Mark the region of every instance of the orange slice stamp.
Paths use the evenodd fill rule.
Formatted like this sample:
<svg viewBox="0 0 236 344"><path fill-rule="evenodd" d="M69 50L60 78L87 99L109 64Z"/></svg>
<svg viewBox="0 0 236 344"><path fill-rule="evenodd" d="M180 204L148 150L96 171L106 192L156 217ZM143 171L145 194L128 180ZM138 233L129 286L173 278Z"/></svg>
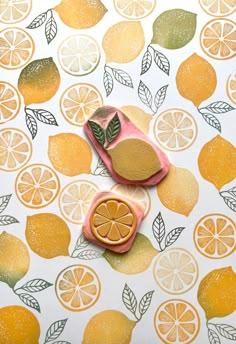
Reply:
<svg viewBox="0 0 236 344"><path fill-rule="evenodd" d="M119 253L128 251L131 246L141 222L144 214L144 209L137 203L127 199L126 198L111 192L99 192L95 197L87 214L83 227L83 233L87 239L99 245Z"/></svg>

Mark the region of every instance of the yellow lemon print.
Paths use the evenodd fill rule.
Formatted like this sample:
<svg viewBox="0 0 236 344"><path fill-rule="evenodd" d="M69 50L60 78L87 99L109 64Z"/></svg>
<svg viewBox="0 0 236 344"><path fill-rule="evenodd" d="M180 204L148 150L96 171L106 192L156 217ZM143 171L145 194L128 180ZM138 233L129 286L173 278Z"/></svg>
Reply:
<svg viewBox="0 0 236 344"><path fill-rule="evenodd" d="M138 0L140 1L132 0L114 0L114 5L117 12L123 17L129 19L137 20L146 17L152 13L156 5L156 0Z"/></svg>
<svg viewBox="0 0 236 344"><path fill-rule="evenodd" d="M62 216L68 221L77 224L82 224L89 209L93 199L99 190L98 186L92 182L88 181L79 180L71 183L65 186L62 190L59 197L59 205Z"/></svg>
<svg viewBox="0 0 236 344"><path fill-rule="evenodd" d="M194 13L186 11L182 9L171 9L160 14L156 19L153 24L153 36L150 44L158 44L162 47L168 49L178 49L183 47L187 44L193 39L196 29L196 19L197 15Z"/></svg>
<svg viewBox="0 0 236 344"><path fill-rule="evenodd" d="M11 70L22 68L25 65L30 61L34 53L34 41L28 33L22 29L18 28L13 28L9 27L4 29L0 31L0 44L1 48L0 53L0 67Z"/></svg>
<svg viewBox="0 0 236 344"><path fill-rule="evenodd" d="M90 168L92 160L92 152L91 148L87 142L81 137L75 134L71 133L63 133L52 136L49 137L48 152L48 156L53 166L56 170L64 175L69 176L75 176L84 173L92 173Z"/></svg>
<svg viewBox="0 0 236 344"><path fill-rule="evenodd" d="M124 106L120 107L120 111L121 111L138 127L144 134L148 135L150 123L153 117L152 115L147 113L140 108L136 106L126 105L128 106Z"/></svg>
<svg viewBox="0 0 236 344"><path fill-rule="evenodd" d="M227 80L226 89L227 94L230 100L235 104L236 104L236 72L234 72L230 74Z"/></svg>
<svg viewBox="0 0 236 344"><path fill-rule="evenodd" d="M114 192L138 203L139 203L144 210L144 219L148 214L150 210L151 202L151 200L150 195L146 188L138 185L118 184L118 183L114 185L113 185L111 189Z"/></svg>
<svg viewBox="0 0 236 344"><path fill-rule="evenodd" d="M71 311L78 312L85 310L93 306L98 300L100 295L101 287L100 281L95 271L91 268L87 266L78 264L70 266L65 269L59 274L55 283L55 287L56 295L63 307Z"/></svg>
<svg viewBox="0 0 236 344"><path fill-rule="evenodd" d="M20 202L27 207L32 208L41 208L46 206L53 202L59 193L60 185L59 179L53 170L49 167L45 165L41 164L34 164L26 167L20 171L16 178L15 184L15 188L16 194Z"/></svg>
<svg viewBox="0 0 236 344"><path fill-rule="evenodd" d="M209 98L214 92L216 88L217 82L217 78L216 73L212 65L204 59L195 53L182 62L178 69L176 76L176 82L177 88L181 96L189 100L197 107L205 100Z"/></svg>
<svg viewBox="0 0 236 344"><path fill-rule="evenodd" d="M20 344L27 344L25 343L34 344L38 344L39 342L40 330L40 326L38 321L34 314L30 311L24 307L15 305L13 306L7 306L0 309L0 344L11 344L15 343Z"/></svg>
<svg viewBox="0 0 236 344"><path fill-rule="evenodd" d="M200 42L203 52L213 59L222 60L233 58L236 54L235 50L236 28L236 24L231 20L223 18L218 19L214 19L204 25L200 34Z"/></svg>
<svg viewBox="0 0 236 344"><path fill-rule="evenodd" d="M206 319L209 320L215 317L224 317L233 313L236 309L236 275L231 266L220 268L221 269L216 269L208 273L201 281L199 285L198 292L198 301L201 306L205 312Z"/></svg>
<svg viewBox="0 0 236 344"><path fill-rule="evenodd" d="M225 139L220 135L218 135L204 145L201 150L198 157L198 162L199 170L203 178L213 184L219 190L226 184L233 180L236 176L236 149L230 142Z"/></svg>
<svg viewBox="0 0 236 344"><path fill-rule="evenodd" d="M197 262L193 256L188 251L181 248L173 248L167 250L160 254L158 256L154 264L153 271L154 277L159 287L167 293L170 294L182 294L193 288L197 281L198 277L198 266Z"/></svg>
<svg viewBox="0 0 236 344"><path fill-rule="evenodd" d="M132 332L136 324L136 321L133 321L127 318L124 314L119 311L113 310L105 310L93 316L89 321L85 329L83 336L82 344L102 344L106 343L113 344L128 344L131 342Z"/></svg>
<svg viewBox="0 0 236 344"><path fill-rule="evenodd" d="M6 171L8 172L15 171L21 168L30 160L32 153L32 145L28 137L25 133L18 129L12 128L7 128L0 130L0 170Z"/></svg>
<svg viewBox="0 0 236 344"><path fill-rule="evenodd" d="M0 281L8 284L12 289L18 281L23 278L28 271L30 262L30 258L28 250L25 244L19 239L15 236L4 231L0 235ZM0 327L0 339L1 337L1 325ZM1 344L3 342L0 340Z"/></svg>
<svg viewBox="0 0 236 344"><path fill-rule="evenodd" d="M208 258L214 259L218 259L223 258L231 254L235 251L236 247L236 225L234 221L228 217L224 215L220 214L208 214L201 218L198 222L195 227L194 234L194 242L197 249L201 254Z"/></svg>
<svg viewBox="0 0 236 344"><path fill-rule="evenodd" d="M147 237L140 233L137 233L134 241L129 251L125 253L120 254L106 249L102 255L114 270L118 271L118 272L130 275L131 274L137 274L142 272L148 269L153 259L158 253L158 252L152 245L151 241ZM142 260L139 258L142 257Z"/></svg>
<svg viewBox="0 0 236 344"><path fill-rule="evenodd" d="M18 92L14 86L4 81L0 81L0 124L2 124L15 118L18 114L20 109L21 103L20 97Z"/></svg>
<svg viewBox="0 0 236 344"><path fill-rule="evenodd" d="M21 0L19 1L5 0L1 2L0 7L0 23L9 24L14 24L19 22L25 19L29 14L31 10L32 4L32 0Z"/></svg>
<svg viewBox="0 0 236 344"><path fill-rule="evenodd" d="M114 62L119 63L127 63L132 61L138 57L142 50L144 46L145 42L144 32L140 22L138 21L122 21L115 24L108 29L105 34L103 38L102 44L104 51L106 55L106 63Z"/></svg>
<svg viewBox="0 0 236 344"><path fill-rule="evenodd" d="M25 106L31 104L47 102L49 100L55 95L59 87L60 83L60 75L57 67L55 63L51 57L32 61L21 71L18 81L18 88L24 99Z"/></svg>
<svg viewBox="0 0 236 344"><path fill-rule="evenodd" d="M173 299L164 302L159 306L155 314L154 323L155 329L158 336L162 342L166 344L179 343L187 344L194 343L194 341L198 335L200 328L200 319L197 311L193 305L184 300L177 299Z"/></svg>
<svg viewBox="0 0 236 344"><path fill-rule="evenodd" d="M199 188L197 180L194 176L188 169L177 167L172 164L170 166L169 172L165 178L156 186L157 194L162 204L167 208L175 212L188 216L198 201L199 193Z"/></svg>
<svg viewBox="0 0 236 344"><path fill-rule="evenodd" d="M197 125L195 120L191 114L186 111L182 109L175 108L167 110L158 115L154 124L154 134L157 141L160 146L167 150L174 151L181 151L187 149L192 146L197 136Z"/></svg>
<svg viewBox="0 0 236 344"><path fill-rule="evenodd" d="M86 29L92 27L98 23L103 17L107 11L106 7L103 4L100 0L62 0L59 4L53 8L57 12L64 24L72 28L77 29Z"/></svg>
<svg viewBox="0 0 236 344"><path fill-rule="evenodd" d="M236 10L234 1L230 0L217 0L213 1L209 0L198 0L204 12L208 14L209 15L216 17L227 16L235 12L235 10Z"/></svg>

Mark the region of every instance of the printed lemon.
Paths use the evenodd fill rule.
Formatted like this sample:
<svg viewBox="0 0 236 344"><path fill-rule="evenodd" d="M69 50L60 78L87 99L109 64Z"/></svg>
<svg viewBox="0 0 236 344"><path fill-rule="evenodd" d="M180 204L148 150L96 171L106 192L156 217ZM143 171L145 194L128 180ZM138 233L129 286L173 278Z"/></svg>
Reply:
<svg viewBox="0 0 236 344"><path fill-rule="evenodd" d="M59 198L59 205L62 216L68 221L77 224L82 224L89 209L93 199L96 194L99 190L98 186L89 181L79 180L71 183L65 186L61 192Z"/></svg>
<svg viewBox="0 0 236 344"><path fill-rule="evenodd" d="M15 171L21 168L30 160L32 153L32 145L27 135L22 131L18 129L14 128L7 128L0 130L0 170L11 172L9 171Z"/></svg>
<svg viewBox="0 0 236 344"><path fill-rule="evenodd" d="M6 123L6 122L11 120L17 116L19 112L21 103L19 94L18 93L14 86L4 81L0 81L0 124Z"/></svg>
<svg viewBox="0 0 236 344"><path fill-rule="evenodd" d="M157 309L154 320L154 325L156 332L162 343L168 344L177 343L188 344L192 343L196 343L195 339L198 335L200 328L200 319L197 311L193 305L184 300L178 299L171 299L173 300L168 300L162 303Z"/></svg>
<svg viewBox="0 0 236 344"><path fill-rule="evenodd" d="M122 21L115 24L108 29L103 38L102 44L104 51L106 55L106 62L108 63L112 62L121 63L127 63L133 61L141 52L144 46L145 42L144 32L140 22L138 21Z"/></svg>
<svg viewBox="0 0 236 344"><path fill-rule="evenodd" d="M208 273L201 281L199 285L197 297L199 303L205 312L206 319L209 320L215 317L224 317L233 313L236 309L236 275L231 266L216 269Z"/></svg>
<svg viewBox="0 0 236 344"><path fill-rule="evenodd" d="M18 88L24 99L25 106L28 106L29 104L42 103L47 101L51 99L56 93L59 87L60 83L60 75L57 67L52 57L31 61L21 72L18 81Z"/></svg>
<svg viewBox="0 0 236 344"><path fill-rule="evenodd" d="M236 104L236 71L234 71L234 72L230 74L227 80L226 89L227 94L230 100L235 104Z"/></svg>
<svg viewBox="0 0 236 344"><path fill-rule="evenodd" d="M13 289L15 285L21 278L23 278L28 271L30 262L30 258L28 250L25 244L19 239L15 236L4 231L0 235L0 281L8 284ZM0 327L0 333L1 331L1 325Z"/></svg>
<svg viewBox="0 0 236 344"><path fill-rule="evenodd" d="M227 16L235 12L236 8L234 0L209 0L198 0L200 4L200 5L206 14L217 17L226 16Z"/></svg>
<svg viewBox="0 0 236 344"><path fill-rule="evenodd" d="M165 178L156 186L158 196L162 204L167 208L175 212L188 216L198 201L199 193L199 188L197 180L194 176L188 169L177 167L172 164L170 164L169 172Z"/></svg>
<svg viewBox="0 0 236 344"><path fill-rule="evenodd" d="M153 24L153 36L151 42L153 44L158 44L162 47L168 49L177 49L181 48L190 42L194 36L196 29L196 21L197 15L194 13L186 11L182 9L171 9L160 14L156 19Z"/></svg>
<svg viewBox="0 0 236 344"><path fill-rule="evenodd" d="M40 330L40 326L38 321L34 314L26 308L21 306L14 305L12 306L7 306L0 309L0 344L25 344L27 343L32 344L38 344L39 342Z"/></svg>
<svg viewBox="0 0 236 344"><path fill-rule="evenodd" d="M32 37L25 31L23 29L17 28L8 27L0 31L0 48L1 46L0 55L0 67L10 70L13 70L21 68L30 61L34 53L35 46ZM1 3L2 5L2 0Z"/></svg>
<svg viewBox="0 0 236 344"><path fill-rule="evenodd" d="M156 0L114 0L114 3L116 11L122 16L128 19L140 19L145 17L151 14L154 9L156 5Z"/></svg>
<svg viewBox="0 0 236 344"><path fill-rule="evenodd" d="M107 249L104 251L103 256L113 269L121 273L128 274L137 274L142 272L148 269L153 259L157 255L158 251L152 246L152 244L149 239L141 233L137 233L134 241L129 251L125 253L119 254L121 253L116 253ZM142 257L142 259L139 258Z"/></svg>
<svg viewBox="0 0 236 344"><path fill-rule="evenodd" d="M105 310L93 316L89 321L85 329L83 336L82 344L105 344L128 344L131 342L132 332L136 324L136 322L129 319L121 312L116 310Z"/></svg>
<svg viewBox="0 0 236 344"><path fill-rule="evenodd" d="M141 139L133 138L130 138L119 141L114 147L107 149L107 153L108 153L112 160L112 164L113 168L117 174L124 178L128 180L135 181L145 180L149 178L161 170L161 165L156 153L151 144Z"/></svg>
<svg viewBox="0 0 236 344"><path fill-rule="evenodd" d="M9 0L5 0L0 2L0 22L6 24L10 24L17 23L23 20L27 17L31 10L32 4L32 0L19 0L15 1Z"/></svg>
<svg viewBox="0 0 236 344"><path fill-rule="evenodd" d="M195 227L194 232L194 242L197 249L200 253L206 257L213 259L223 258L231 254L235 251L236 247L236 224L233 220L226 216L222 214L208 214L200 219Z"/></svg>
<svg viewBox="0 0 236 344"><path fill-rule="evenodd" d="M92 152L91 148L87 142L81 137L73 133L63 133L52 136L49 137L48 152L48 156L54 168L59 172L65 175L70 176L75 176L84 173L92 173L90 168L92 160Z"/></svg>
<svg viewBox="0 0 236 344"><path fill-rule="evenodd" d="M140 204L144 210L144 216L145 218L148 214L150 210L151 203L151 199L148 190L144 187L137 185L120 184L116 183L118 184L113 185L111 189L114 192L123 196Z"/></svg>
<svg viewBox="0 0 236 344"><path fill-rule="evenodd" d="M100 294L101 289L101 285L100 280L94 270L88 266L77 264L78 265L73 265L66 268L61 272L59 274L56 280L55 285L56 296L63 307L71 311L79 312L87 309L91 307L98 301Z"/></svg>
<svg viewBox="0 0 236 344"><path fill-rule="evenodd" d="M126 105L128 106L124 106L120 107L120 111L121 111L138 127L141 131L147 135L149 131L149 129L150 123L153 117L152 116L152 115L147 113L140 108L136 106Z"/></svg>
<svg viewBox="0 0 236 344"><path fill-rule="evenodd" d="M59 256L69 256L68 248L70 243L71 238L70 231L66 223L60 217L55 214L49 213L40 213L31 216L27 216L27 220L25 234L28 244L32 251L41 257L49 259Z"/></svg>
<svg viewBox="0 0 236 344"><path fill-rule="evenodd" d="M210 57L214 59L221 60L229 59L235 57L236 53L235 45L236 35L236 24L234 21L224 18L218 18L210 21L211 22L206 23L202 30L200 34L200 44L203 51L205 53Z"/></svg>
<svg viewBox="0 0 236 344"><path fill-rule="evenodd" d="M217 78L216 73L212 65L203 58L195 53L181 63L178 69L176 76L176 82L177 88L181 96L189 100L197 107L205 100L209 98L214 93L217 83Z"/></svg>
<svg viewBox="0 0 236 344"><path fill-rule="evenodd" d="M198 266L197 262L193 256L188 251L181 248L173 248L165 251L158 255L153 268L153 274L156 281L159 287L167 293L172 294L182 294L193 288L198 278Z"/></svg>
<svg viewBox="0 0 236 344"><path fill-rule="evenodd" d="M91 27L97 24L103 17L107 11L106 7L103 4L100 0L62 0L58 5L53 8L58 14L63 22L68 26L75 29L86 29Z"/></svg>
<svg viewBox="0 0 236 344"><path fill-rule="evenodd" d="M226 184L233 180L236 176L236 150L235 146L220 135L218 135L204 145L201 150L198 157L198 162L199 170L203 178L213 184L219 190Z"/></svg>

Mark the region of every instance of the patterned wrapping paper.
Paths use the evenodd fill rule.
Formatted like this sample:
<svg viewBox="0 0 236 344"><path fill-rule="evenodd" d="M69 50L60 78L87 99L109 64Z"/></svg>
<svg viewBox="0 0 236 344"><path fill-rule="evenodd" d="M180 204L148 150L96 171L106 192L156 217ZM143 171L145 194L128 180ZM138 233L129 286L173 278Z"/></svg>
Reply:
<svg viewBox="0 0 236 344"><path fill-rule="evenodd" d="M236 0L164 0L106 0L100 1L88 0L46 1L28 0L0 0L0 66L1 70L0 93L0 183L0 338L0 344L42 343L73 344L171 343L224 344L236 342L236 282L235 267L236 227L235 221L236 197L235 103L236 99L235 49L236 45L235 16ZM86 116L102 104L122 108L139 127L167 154L172 165L168 177L156 187L147 188L116 185L110 176L83 132L83 118L80 114L83 108ZM145 206L145 217L130 253L118 257L88 242L81 235L81 226L91 200L98 190L111 190L124 194Z"/></svg>

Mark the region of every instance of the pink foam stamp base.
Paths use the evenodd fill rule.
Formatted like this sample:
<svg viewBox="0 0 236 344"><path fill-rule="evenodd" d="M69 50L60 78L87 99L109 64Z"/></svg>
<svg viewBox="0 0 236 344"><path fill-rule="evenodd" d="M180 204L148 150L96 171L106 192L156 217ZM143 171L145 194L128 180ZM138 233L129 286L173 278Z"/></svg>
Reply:
<svg viewBox="0 0 236 344"><path fill-rule="evenodd" d="M103 161L111 175L113 179L119 183L126 184L130 184L143 185L150 186L155 185L161 181L166 175L168 173L169 163L167 156L143 133L131 122L127 116L118 109L110 106L106 106L97 109L94 113L84 125L84 130L86 134L90 140ZM145 180L137 181L131 181L124 178L120 176L113 170L111 158L94 136L91 128L89 122L91 120L95 122L105 129L110 121L117 113L120 121L121 129L117 137L110 143L109 148L113 147L122 140L129 138L138 138L142 139L151 144L157 155L160 161L162 169L157 173L153 175L149 178Z"/></svg>

